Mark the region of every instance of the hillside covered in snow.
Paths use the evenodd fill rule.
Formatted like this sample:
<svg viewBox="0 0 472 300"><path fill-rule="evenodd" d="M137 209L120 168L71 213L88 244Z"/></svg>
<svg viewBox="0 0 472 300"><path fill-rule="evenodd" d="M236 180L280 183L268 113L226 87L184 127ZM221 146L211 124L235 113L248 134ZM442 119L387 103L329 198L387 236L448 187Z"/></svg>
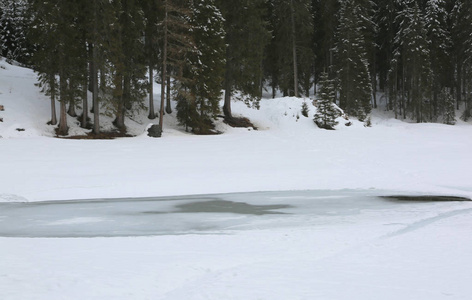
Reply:
<svg viewBox="0 0 472 300"><path fill-rule="evenodd" d="M178 125L174 115L165 115L163 138L148 138L146 129L158 120L150 121L144 111L135 113L125 121L129 133L136 137L108 140L75 140L56 138L55 127L47 124L50 119L49 99L35 86L36 76L31 70L11 65L2 60L0 64L0 104L5 108L1 113L0 132L2 148L2 170L8 170L8 176L4 173L0 190L0 195L18 195L21 199L40 200L133 196L154 196L202 193L274 190L313 189L374 188L429 192L443 192L467 196L470 192L470 168L472 161L470 154L472 125L459 121L455 126L436 124L419 124L396 120L381 109L373 111L371 128L358 121L340 119L335 131L319 129L312 121L316 110L310 99L294 98L262 99L259 110L248 108L243 102L233 101L233 115L249 118L257 128L231 128L220 119L215 122L220 135L199 136L186 132L184 127ZM80 128L78 119L67 117L71 135L85 135L87 130ZM102 130L113 130L112 117L102 116ZM309 117L304 117L301 112L302 102L309 103ZM352 126L344 126L349 121Z"/></svg>
<svg viewBox="0 0 472 300"><path fill-rule="evenodd" d="M186 132L172 114L165 115L163 137L149 138L146 130L151 122L143 111L125 119L128 130L134 137L100 140L57 138L54 126L46 125L50 118L49 101L35 85L36 77L31 70L11 65L2 60L0 64L0 117L0 216L0 298L8 300L99 299L166 299L170 300L225 299L251 300L324 299L342 300L361 299L467 299L470 295L472 243L469 238L472 212L470 201L436 202L388 200L381 195L444 195L472 199L471 165L472 125L459 121L456 125L420 124L397 120L381 109L373 111L371 128L361 122L341 119L335 130L320 129L313 122L314 107L310 99L288 98L262 99L259 110L247 108L242 102L233 102L233 115L248 117L258 129L232 128L219 119L215 127L221 134L200 136ZM70 135L86 135L77 120L69 117ZM112 117L102 116L104 130L113 130ZM302 116L301 109L304 100L309 104L309 118Z"/></svg>

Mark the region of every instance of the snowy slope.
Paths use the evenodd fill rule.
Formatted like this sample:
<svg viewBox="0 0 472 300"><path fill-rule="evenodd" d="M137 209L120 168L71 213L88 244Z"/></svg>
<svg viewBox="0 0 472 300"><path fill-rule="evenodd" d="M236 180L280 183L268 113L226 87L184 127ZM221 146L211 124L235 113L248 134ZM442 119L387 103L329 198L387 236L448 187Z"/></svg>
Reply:
<svg viewBox="0 0 472 300"><path fill-rule="evenodd" d="M290 98L262 99L260 110L249 109L241 102L233 102L234 115L242 115L251 119L259 130L231 128L220 121L217 127L223 134L215 136L196 136L186 133L177 123L172 115L165 115L164 138L156 139L147 137L146 128L150 123L145 112L126 121L129 131L138 137L103 141L79 141L54 138L54 126L45 125L50 120L49 101L34 85L36 76L30 70L10 65L2 61L0 71L0 103L6 110L0 113L4 120L0 125L0 140L2 155L0 169L9 171L3 174L0 183L0 199L56 200L94 198L155 196L250 191L316 189L388 189L468 196L472 194L470 171L472 159L469 153L472 145L472 125L461 122L455 126L436 124L414 124L387 118L375 111L371 128L365 128L362 123L355 121L347 128L342 121L334 132L318 129L310 118L303 117L300 112L302 101L309 101L311 117L316 111L309 100ZM69 125L73 134L85 133L78 126L78 122L69 117ZM103 117L101 124L105 130L111 126L111 118Z"/></svg>

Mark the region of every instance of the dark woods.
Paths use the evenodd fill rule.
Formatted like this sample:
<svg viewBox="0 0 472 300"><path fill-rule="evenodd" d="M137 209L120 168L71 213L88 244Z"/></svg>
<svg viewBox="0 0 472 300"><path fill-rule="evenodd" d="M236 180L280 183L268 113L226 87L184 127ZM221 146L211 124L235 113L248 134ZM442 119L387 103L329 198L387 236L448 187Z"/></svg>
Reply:
<svg viewBox="0 0 472 300"><path fill-rule="evenodd" d="M472 111L472 2L465 0L374 0L111 0L66 1L62 0L0 0L0 50L3 57L34 68L38 75L38 87L51 98L51 124L58 125L58 135L66 135L68 115L79 119L83 127L92 129L94 134L100 134L100 116L106 114L114 117L114 124L119 131L126 132L125 117L138 109L147 109L150 120L158 117L161 133L164 114L172 114L171 101L176 101L176 116L182 125L196 133L204 134L211 131L213 120L222 112L228 120L232 118L231 101L236 96L256 108L264 90L275 96L278 91L287 96L308 96L329 81L331 97L348 115L367 121L372 108L379 106L393 112L396 118L409 119L418 122L441 122L453 125L458 117L468 121ZM160 99L155 99L151 83L155 81L161 84ZM222 96L225 104L219 107ZM54 107L57 99L60 107Z"/></svg>

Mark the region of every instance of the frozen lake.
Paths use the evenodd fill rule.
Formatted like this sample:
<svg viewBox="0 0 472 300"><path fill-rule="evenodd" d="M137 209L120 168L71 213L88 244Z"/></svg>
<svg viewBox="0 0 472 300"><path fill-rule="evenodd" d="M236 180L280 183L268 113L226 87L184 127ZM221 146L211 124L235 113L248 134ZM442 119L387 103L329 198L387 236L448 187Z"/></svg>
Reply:
<svg viewBox="0 0 472 300"><path fill-rule="evenodd" d="M384 192L369 191L289 191L287 192L263 192L151 198L109 199L0 203L0 236L7 237L112 237L226 233L236 230L289 227L298 225L304 222L326 224L341 222L348 216L358 215L364 212L386 211L390 210L423 211L435 210L438 205L444 206L446 201L459 201L467 199L451 197L406 196L384 197L392 194Z"/></svg>
<svg viewBox="0 0 472 300"><path fill-rule="evenodd" d="M343 190L339 191L301 191L222 194L157 198L111 199L33 202L0 202L0 298L9 300L116 299L200 300L205 299L265 299L269 300L304 299L373 299L394 300L403 299L456 300L469 299L472 292L472 243L469 237L472 226L472 202L462 198L423 196L374 190Z"/></svg>

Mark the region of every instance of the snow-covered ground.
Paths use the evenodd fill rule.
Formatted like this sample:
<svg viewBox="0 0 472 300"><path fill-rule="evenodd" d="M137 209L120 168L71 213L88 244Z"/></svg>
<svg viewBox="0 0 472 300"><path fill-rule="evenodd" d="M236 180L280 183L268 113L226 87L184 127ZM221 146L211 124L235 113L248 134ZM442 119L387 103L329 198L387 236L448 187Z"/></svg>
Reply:
<svg viewBox="0 0 472 300"><path fill-rule="evenodd" d="M335 131L319 130L311 118L304 118L300 112L303 99L289 98L263 99L260 110L252 110L237 102L233 103L233 112L248 117L258 127L258 131L231 128L220 122L217 127L224 134L213 136L193 136L177 126L173 116L166 115L163 138L147 138L146 129L150 122L145 113L127 120L127 128L138 137L112 140L70 140L53 138L54 127L46 125L49 118L49 101L34 85L36 76L29 70L13 66L0 60L0 104L6 108L0 114L0 202L25 202L101 198L150 197L216 193L302 190L329 191L331 198L308 197L303 199L301 207L323 207L335 213L328 217L316 213L253 217L246 219L236 215L240 229L141 237L49 238L26 238L0 237L0 299L424 299L469 299L471 292L472 242L468 237L472 228L472 203L457 202L407 204L380 202L374 209L363 200L362 195L377 194L442 194L472 198L471 124L458 121L458 125L417 124L391 119L381 110L373 112L371 129L356 121L349 128L340 123ZM339 197L345 188L362 196L349 198L347 213L339 207ZM222 213L197 215L199 224L220 224ZM79 221L85 224L96 222L98 218L71 218L61 220L65 225ZM242 201L259 205L279 204L272 196L266 203L255 200ZM70 118L71 134L80 134L84 131ZM103 117L103 129L110 128L110 119ZM316 108L310 105L310 116Z"/></svg>

